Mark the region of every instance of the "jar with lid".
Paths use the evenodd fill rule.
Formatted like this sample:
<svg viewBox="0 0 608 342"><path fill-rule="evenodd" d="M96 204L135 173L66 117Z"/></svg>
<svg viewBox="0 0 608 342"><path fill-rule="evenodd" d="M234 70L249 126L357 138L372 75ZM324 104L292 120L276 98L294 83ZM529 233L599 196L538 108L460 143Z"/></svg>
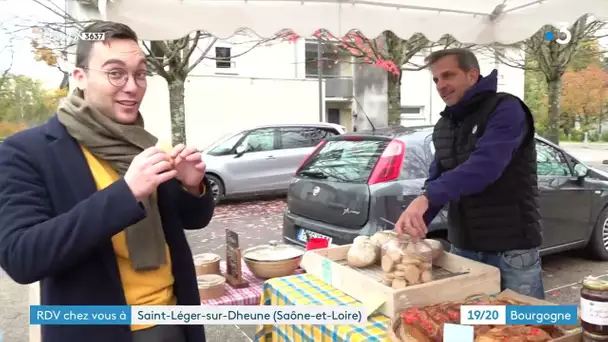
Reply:
<svg viewBox="0 0 608 342"><path fill-rule="evenodd" d="M608 335L600 335L591 333L587 331L583 331L582 341L585 342L593 342L608 341Z"/></svg>
<svg viewBox="0 0 608 342"><path fill-rule="evenodd" d="M584 332L583 337L583 341L608 341L608 281L596 278L590 276L584 279L582 284L580 304L582 327Z"/></svg>
<svg viewBox="0 0 608 342"><path fill-rule="evenodd" d="M381 265L383 272L383 283L395 289L400 289L402 288L432 281L432 248L423 240L419 240L404 236L399 236L398 238L390 240L383 246Z"/></svg>

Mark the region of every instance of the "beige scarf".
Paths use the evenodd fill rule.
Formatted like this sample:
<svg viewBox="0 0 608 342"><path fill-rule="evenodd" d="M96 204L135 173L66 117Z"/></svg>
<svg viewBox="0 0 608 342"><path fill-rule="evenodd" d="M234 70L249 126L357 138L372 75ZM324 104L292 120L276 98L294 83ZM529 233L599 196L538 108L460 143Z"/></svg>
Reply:
<svg viewBox="0 0 608 342"><path fill-rule="evenodd" d="M117 123L93 107L84 98L82 90L76 89L67 99L60 104L57 113L59 121L65 126L69 134L95 156L109 163L120 175L124 176L135 156L147 148L153 146L157 143L157 138L144 129L143 118L139 113L136 123L130 125ZM161 265L166 264L165 238L157 202L154 196L150 197L142 202L147 214L144 219L126 228L126 240L131 263L135 270L142 271L158 269Z"/></svg>

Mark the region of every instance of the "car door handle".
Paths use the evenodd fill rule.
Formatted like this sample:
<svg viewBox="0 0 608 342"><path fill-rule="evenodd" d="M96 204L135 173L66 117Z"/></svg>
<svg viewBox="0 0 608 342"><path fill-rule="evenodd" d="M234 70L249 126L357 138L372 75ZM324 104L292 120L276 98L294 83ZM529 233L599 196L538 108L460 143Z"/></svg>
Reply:
<svg viewBox="0 0 608 342"><path fill-rule="evenodd" d="M267 156L266 159L273 160L271 159L276 159L276 157L274 156Z"/></svg>

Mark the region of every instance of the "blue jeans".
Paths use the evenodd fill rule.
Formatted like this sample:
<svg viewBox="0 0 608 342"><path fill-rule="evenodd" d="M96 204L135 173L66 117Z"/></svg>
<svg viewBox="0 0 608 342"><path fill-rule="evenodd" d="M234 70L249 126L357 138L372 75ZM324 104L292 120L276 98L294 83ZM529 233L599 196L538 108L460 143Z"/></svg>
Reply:
<svg viewBox="0 0 608 342"><path fill-rule="evenodd" d="M460 249L452 246L450 252L457 255L476 261L484 263L499 268L501 275L501 290L509 289L524 295L541 299L545 298L544 288L542 276L541 259L537 249L519 250L514 250L498 253L478 252Z"/></svg>

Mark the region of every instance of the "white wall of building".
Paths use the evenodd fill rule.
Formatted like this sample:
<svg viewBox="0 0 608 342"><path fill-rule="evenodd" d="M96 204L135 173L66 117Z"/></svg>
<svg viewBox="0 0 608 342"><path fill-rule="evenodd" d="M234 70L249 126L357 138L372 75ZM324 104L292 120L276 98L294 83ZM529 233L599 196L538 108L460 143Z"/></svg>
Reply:
<svg viewBox="0 0 608 342"><path fill-rule="evenodd" d="M305 44L304 40L292 43L281 40L272 40L263 42L256 36L237 35L226 41L219 40L211 47L206 55L208 58L204 59L198 66L191 71L190 75L204 75L208 76L219 75L232 75L257 78L303 78L305 73L304 52ZM232 57L231 68L217 68L215 59L216 55L216 47L230 48ZM197 48L193 54L192 59L197 60L213 41L211 37L200 41Z"/></svg>
<svg viewBox="0 0 608 342"><path fill-rule="evenodd" d="M207 57L189 73L186 88L186 131L189 143L202 147L227 134L259 124L309 122L318 121L318 84L316 79L305 80L305 39L292 43L280 40L270 41L259 45L260 39L250 34L232 36L229 40L218 40L212 47L213 39L208 38L201 40L191 58L196 61L203 51L208 50ZM400 103L404 107L409 107L411 113L402 115L402 124L408 126L435 124L445 106L436 91L428 70L403 72ZM147 127L162 139L170 140L169 98L165 80L155 76L150 83L142 108ZM523 98L524 86L524 72L496 62L494 58L490 58L477 54L480 60L482 76L497 68L499 72L499 91L506 91ZM217 48L230 48L231 58L230 68L218 68L215 60ZM86 16L78 6L70 6L69 11L80 17ZM413 62L422 65L423 56L415 56Z"/></svg>
<svg viewBox="0 0 608 342"><path fill-rule="evenodd" d="M445 108L445 104L439 96L436 90L429 71L427 70L419 71L404 71L402 76L401 99L402 107L420 108L420 114L402 114L402 124L406 126L413 126L435 124L439 118L441 111ZM518 68L514 68L498 62L495 58L477 53L482 75L487 75L494 69L498 69L498 91L510 93L523 99L524 93L524 71ZM412 59L412 63L419 65L423 65L424 56L417 56Z"/></svg>
<svg viewBox="0 0 608 342"><path fill-rule="evenodd" d="M283 123L311 123L318 122L318 85L316 81L301 79L286 79L252 78L229 76L190 76L187 81L185 93L186 129L187 143L200 148L204 148L223 136L260 125ZM170 141L171 137L170 124L169 97L166 81L158 75L149 80L147 93L142 104L141 111L144 118L146 128L160 139Z"/></svg>
<svg viewBox="0 0 608 342"><path fill-rule="evenodd" d="M189 74L185 89L186 135L189 144L203 148L226 135L259 125L285 123L309 123L318 122L318 82L305 79L304 40L293 43L276 40L260 44L259 37L238 35L227 41L218 40L212 47L213 38L207 38L200 41L191 58L194 62L208 49L206 56ZM166 81L157 75L150 80L146 96L142 105L142 112L148 129L160 139L170 140L169 94ZM218 68L216 62L216 48L230 48L231 58L230 68Z"/></svg>

